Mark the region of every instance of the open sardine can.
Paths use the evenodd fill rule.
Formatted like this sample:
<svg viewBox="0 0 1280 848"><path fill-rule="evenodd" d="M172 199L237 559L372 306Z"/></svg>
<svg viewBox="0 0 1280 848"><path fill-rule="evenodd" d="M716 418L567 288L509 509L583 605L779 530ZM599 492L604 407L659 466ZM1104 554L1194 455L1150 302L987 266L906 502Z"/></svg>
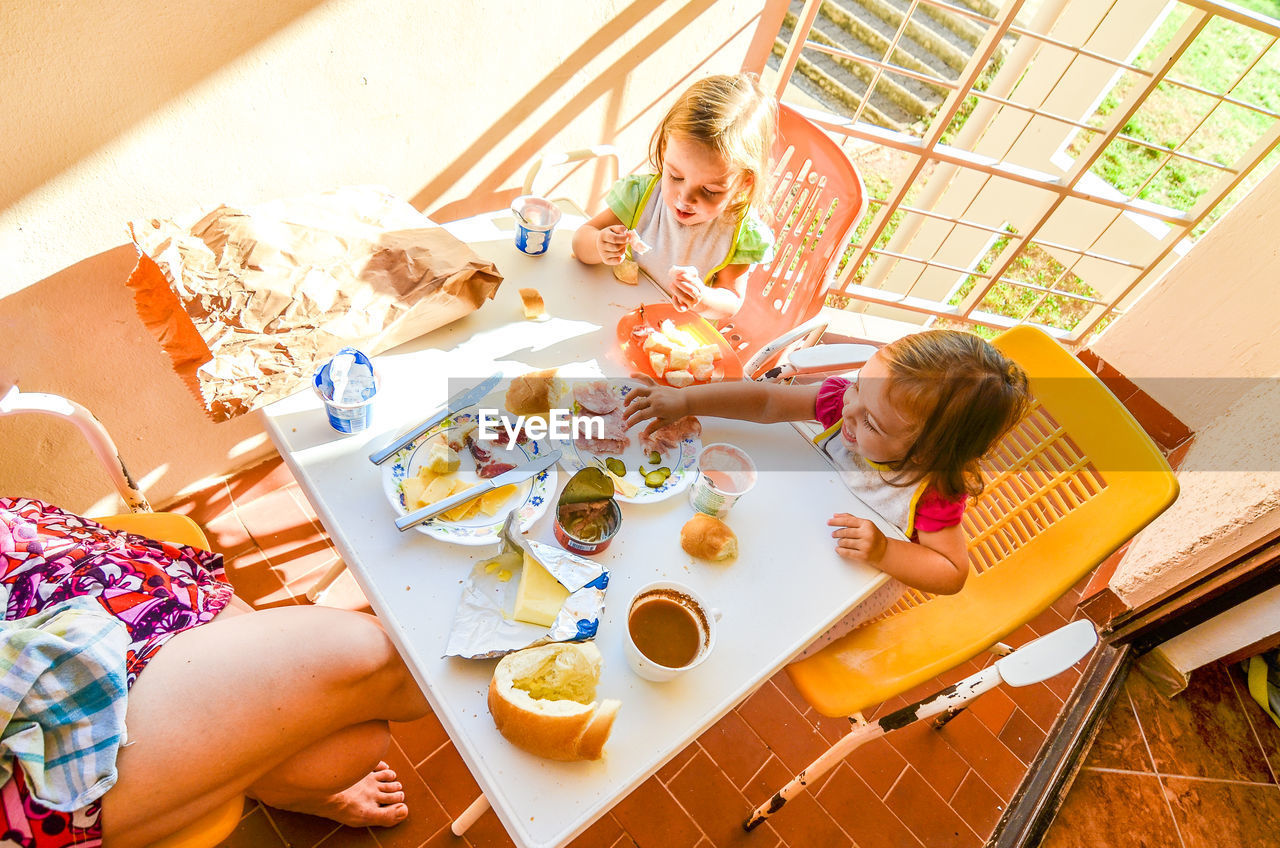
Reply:
<svg viewBox="0 0 1280 848"><path fill-rule="evenodd" d="M589 506L587 504L557 507L553 530L558 543L568 551L588 555L596 554L605 550L621 526L621 511L616 501L609 499L601 508L601 520L602 532L593 538L583 538L576 535L571 530L566 528L565 522L569 522L570 528L575 526L571 518L576 508Z"/></svg>
<svg viewBox="0 0 1280 848"><path fill-rule="evenodd" d="M566 550L579 554L592 555L604 551L620 528L622 520L620 507L613 498L614 484L599 468L582 468L570 478L557 503L553 529L556 540Z"/></svg>

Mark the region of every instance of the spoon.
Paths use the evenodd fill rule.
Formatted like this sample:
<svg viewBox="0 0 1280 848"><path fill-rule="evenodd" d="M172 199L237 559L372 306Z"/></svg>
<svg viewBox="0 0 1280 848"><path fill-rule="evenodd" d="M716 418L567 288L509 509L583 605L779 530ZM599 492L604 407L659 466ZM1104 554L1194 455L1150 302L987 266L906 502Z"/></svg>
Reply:
<svg viewBox="0 0 1280 848"><path fill-rule="evenodd" d="M346 353L335 357L330 366L330 377L332 385L332 400L339 403L345 402L342 397L347 385L349 377L349 370L355 360L354 354Z"/></svg>

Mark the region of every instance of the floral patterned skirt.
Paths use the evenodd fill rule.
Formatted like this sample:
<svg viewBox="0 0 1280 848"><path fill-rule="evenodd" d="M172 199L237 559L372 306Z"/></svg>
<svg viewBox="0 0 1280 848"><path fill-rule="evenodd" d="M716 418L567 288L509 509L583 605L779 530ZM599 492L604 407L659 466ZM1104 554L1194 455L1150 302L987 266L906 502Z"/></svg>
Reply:
<svg viewBox="0 0 1280 848"><path fill-rule="evenodd" d="M6 621L22 618L76 596L91 596L125 625L131 639L126 661L129 687L166 640L182 631L208 622L230 603L233 592L224 575L222 555L186 546L179 546L108 528L34 499L0 498L0 605ZM72 813L51 812L32 799L17 767L13 775L0 789L0 848L59 848L70 845L93 847L102 844L98 803Z"/></svg>

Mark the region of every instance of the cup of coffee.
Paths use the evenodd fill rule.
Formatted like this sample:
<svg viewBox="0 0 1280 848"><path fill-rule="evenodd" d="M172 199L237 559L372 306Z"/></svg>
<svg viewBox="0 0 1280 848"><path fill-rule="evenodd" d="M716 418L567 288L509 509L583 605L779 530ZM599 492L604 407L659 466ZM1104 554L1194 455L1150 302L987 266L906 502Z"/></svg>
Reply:
<svg viewBox="0 0 1280 848"><path fill-rule="evenodd" d="M625 651L630 667L642 678L657 682L668 681L702 663L714 647L717 621L721 615L720 611L711 607L690 588L680 583L662 581L646 585L635 594L628 608Z"/></svg>
<svg viewBox="0 0 1280 848"><path fill-rule="evenodd" d="M715 443L704 447L698 458L698 474L690 488L690 501L695 510L723 519L739 498L754 486L758 475L754 464L748 455L738 447L725 443Z"/></svg>

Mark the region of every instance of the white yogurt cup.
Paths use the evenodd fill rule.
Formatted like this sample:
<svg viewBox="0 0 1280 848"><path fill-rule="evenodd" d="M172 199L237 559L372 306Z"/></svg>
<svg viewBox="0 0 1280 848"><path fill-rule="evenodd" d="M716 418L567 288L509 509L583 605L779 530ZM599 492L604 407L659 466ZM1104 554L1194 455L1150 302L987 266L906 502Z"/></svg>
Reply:
<svg viewBox="0 0 1280 848"><path fill-rule="evenodd" d="M698 458L698 474L690 488L690 502L695 510L720 518L725 517L739 498L754 486L758 477L756 467L748 455L738 447L725 443L714 443L703 448Z"/></svg>

